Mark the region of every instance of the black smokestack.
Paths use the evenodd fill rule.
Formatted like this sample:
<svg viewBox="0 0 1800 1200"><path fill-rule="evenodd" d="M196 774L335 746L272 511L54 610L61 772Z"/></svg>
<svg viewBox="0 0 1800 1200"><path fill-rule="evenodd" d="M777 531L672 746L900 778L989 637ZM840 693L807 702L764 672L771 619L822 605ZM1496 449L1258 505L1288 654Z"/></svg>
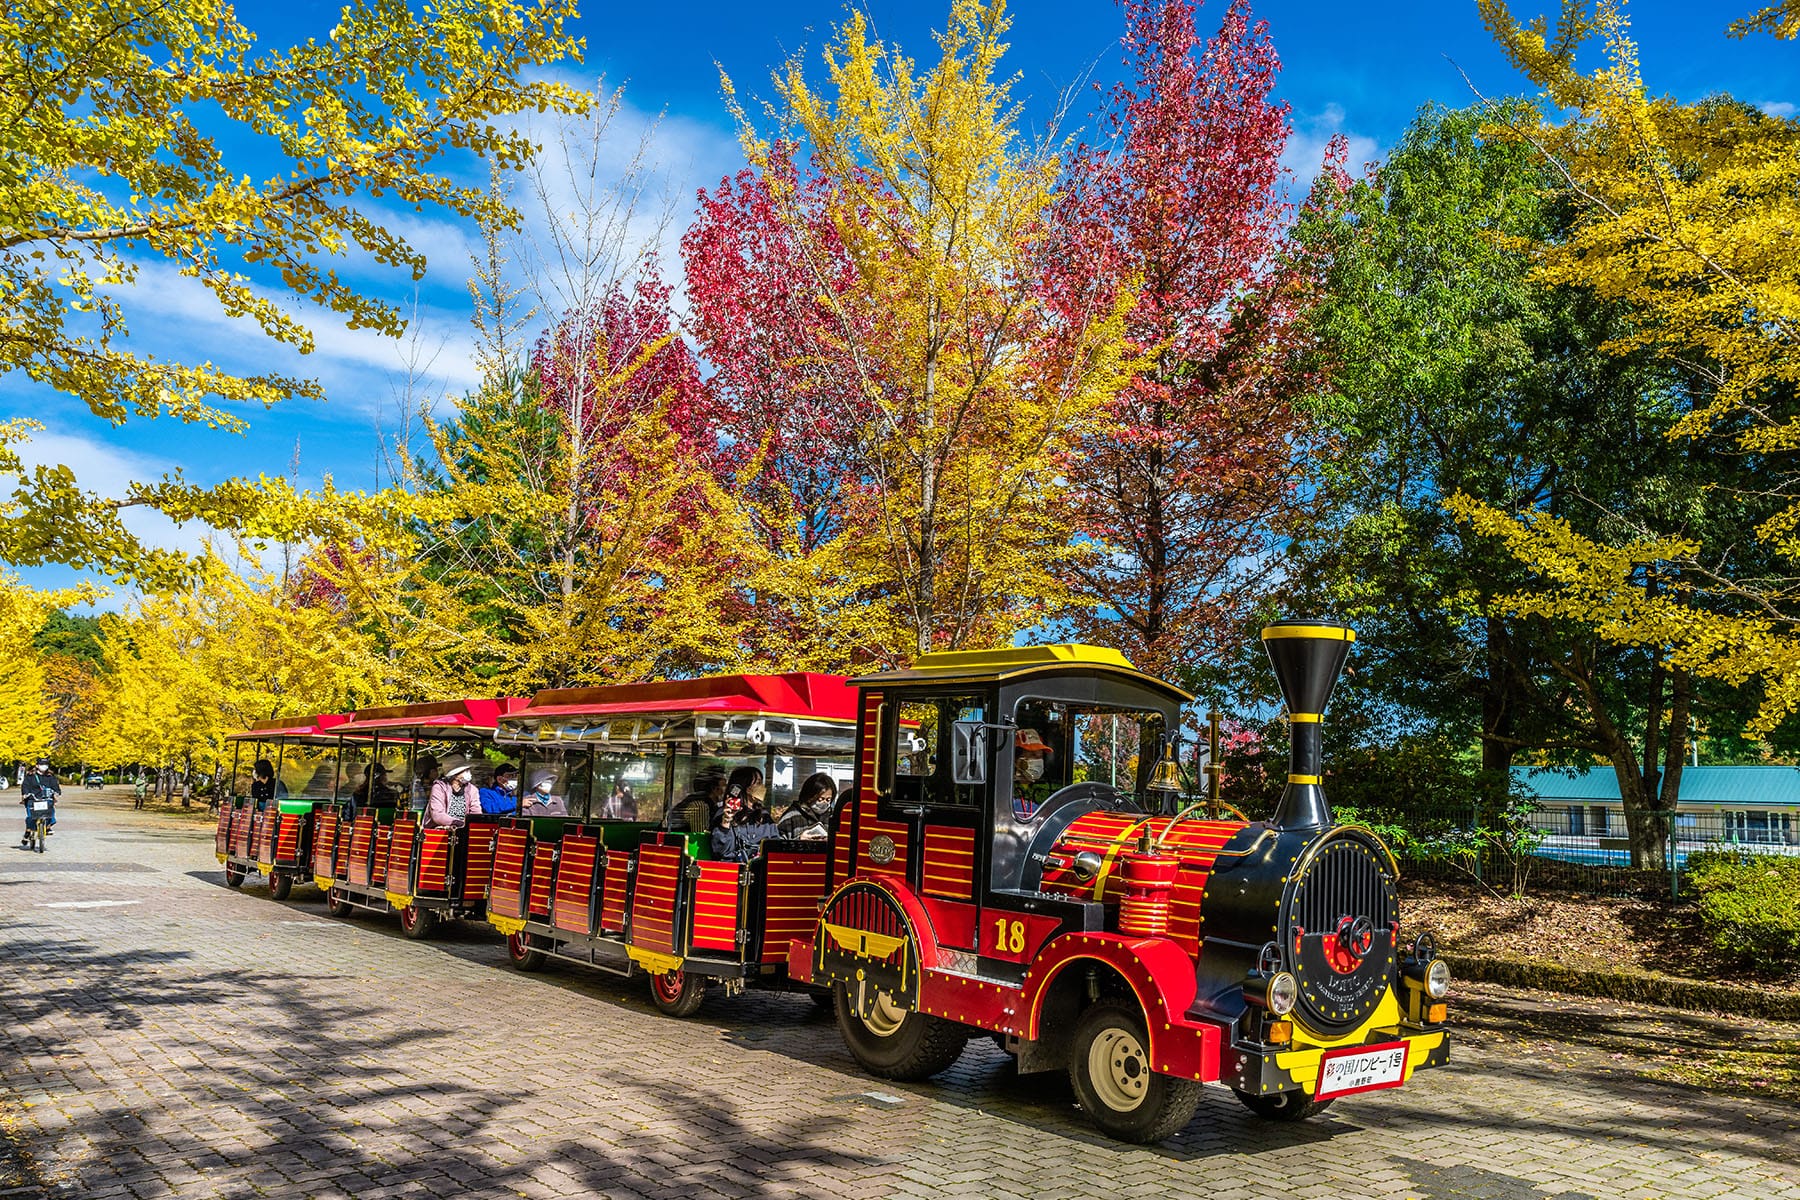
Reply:
<svg viewBox="0 0 1800 1200"><path fill-rule="evenodd" d="M1340 623L1321 620L1286 619L1264 628L1261 637L1286 703L1290 724L1290 759L1288 779L1271 823L1279 828L1296 830L1323 829L1334 823L1322 785L1322 717L1355 636L1353 630Z"/></svg>

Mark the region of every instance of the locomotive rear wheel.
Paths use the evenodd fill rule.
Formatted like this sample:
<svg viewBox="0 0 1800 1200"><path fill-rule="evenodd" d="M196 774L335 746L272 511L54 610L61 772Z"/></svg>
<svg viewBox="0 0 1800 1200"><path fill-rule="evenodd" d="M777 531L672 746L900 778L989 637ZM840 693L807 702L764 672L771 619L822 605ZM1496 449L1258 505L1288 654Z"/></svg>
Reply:
<svg viewBox="0 0 1800 1200"><path fill-rule="evenodd" d="M235 888L241 887L245 880L245 873L244 869L228 862L225 866L225 881L228 887Z"/></svg>
<svg viewBox="0 0 1800 1200"><path fill-rule="evenodd" d="M1202 1098L1202 1084L1154 1072L1150 1067L1149 1038L1143 1017L1133 1004L1105 1000L1088 1007L1074 1031L1068 1071L1071 1084L1081 1107L1104 1133L1119 1140L1142 1144L1159 1142L1182 1130L1192 1119Z"/></svg>
<svg viewBox="0 0 1800 1200"><path fill-rule="evenodd" d="M269 876L269 895L272 900L283 901L289 897L293 886L293 877L289 875L276 873Z"/></svg>
<svg viewBox="0 0 1800 1200"><path fill-rule="evenodd" d="M1294 1091L1266 1094L1253 1094L1236 1090L1237 1098L1255 1114L1266 1119L1285 1122L1297 1122L1316 1114L1330 1105L1332 1100L1312 1100L1302 1092Z"/></svg>
<svg viewBox="0 0 1800 1200"><path fill-rule="evenodd" d="M330 916L342 918L350 916L354 911L354 905L342 897L338 891L334 888L327 893L327 911Z"/></svg>
<svg viewBox="0 0 1800 1200"><path fill-rule="evenodd" d="M706 979L678 969L670 972L652 975L650 980L652 1001L659 1011L670 1017L683 1018L693 1015L700 1007L706 993Z"/></svg>
<svg viewBox="0 0 1800 1200"><path fill-rule="evenodd" d="M901 1007L886 992L878 993L871 1014L865 1018L857 1012L844 985L840 984L834 989L838 1027L848 1049L859 1064L873 1075L899 1081L921 1081L941 1072L959 1060L969 1035L964 1025Z"/></svg>
<svg viewBox="0 0 1800 1200"><path fill-rule="evenodd" d="M509 960L514 967L522 971L531 972L541 969L546 961L546 955L533 947L530 935L521 931L509 934L506 941Z"/></svg>
<svg viewBox="0 0 1800 1200"><path fill-rule="evenodd" d="M428 938L433 934L438 923L437 914L422 908L416 902L401 909L400 922L403 933L410 939L421 940Z"/></svg>

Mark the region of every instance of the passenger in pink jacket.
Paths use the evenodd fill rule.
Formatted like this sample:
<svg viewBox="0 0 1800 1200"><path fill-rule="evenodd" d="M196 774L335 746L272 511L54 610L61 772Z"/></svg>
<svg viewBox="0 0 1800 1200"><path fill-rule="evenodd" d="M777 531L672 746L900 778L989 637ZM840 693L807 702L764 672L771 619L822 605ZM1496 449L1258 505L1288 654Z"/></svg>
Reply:
<svg viewBox="0 0 1800 1200"><path fill-rule="evenodd" d="M438 779L432 784L427 803L424 825L429 828L462 828L468 815L481 813L478 790L472 782L473 768L467 760L459 756L450 756L442 762Z"/></svg>

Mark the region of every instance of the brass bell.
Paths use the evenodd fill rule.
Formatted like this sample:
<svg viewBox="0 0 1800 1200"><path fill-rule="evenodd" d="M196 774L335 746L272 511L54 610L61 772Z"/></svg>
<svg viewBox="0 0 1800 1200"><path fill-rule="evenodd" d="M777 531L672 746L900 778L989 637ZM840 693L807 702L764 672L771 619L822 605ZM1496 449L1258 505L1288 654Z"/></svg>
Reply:
<svg viewBox="0 0 1800 1200"><path fill-rule="evenodd" d="M1147 785L1149 791L1173 794L1180 793L1183 787L1178 764L1174 756L1174 745L1172 739L1165 742L1163 758L1154 767L1152 776Z"/></svg>

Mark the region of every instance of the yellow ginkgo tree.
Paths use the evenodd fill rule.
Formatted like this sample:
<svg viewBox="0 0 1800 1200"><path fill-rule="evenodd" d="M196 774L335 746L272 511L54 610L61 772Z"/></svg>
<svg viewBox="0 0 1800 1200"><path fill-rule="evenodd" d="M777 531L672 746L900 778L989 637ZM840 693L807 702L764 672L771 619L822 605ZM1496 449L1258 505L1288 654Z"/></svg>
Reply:
<svg viewBox="0 0 1800 1200"><path fill-rule="evenodd" d="M793 581L821 573L854 580L882 614L856 633L892 639L859 652L877 660L903 659L935 648L1002 644L1070 599L1059 559L1073 551L1068 514L1061 509L1061 454L1095 424L1135 369L1123 335L1128 295L1094 312L1060 310L1047 298L1044 275L1059 169L1056 145L1033 145L1021 134L1020 108L1002 64L1009 21L1004 0L952 0L933 63L921 63L873 39L865 16L853 11L824 50L825 79L816 82L798 57L777 74L764 129L734 102L746 151L769 198L762 243L784 246L815 305L819 368L835 372L857 418L832 451L849 484L841 492L841 563L797 562Z"/></svg>
<svg viewBox="0 0 1800 1200"><path fill-rule="evenodd" d="M0 7L0 373L75 397L104 423L161 417L238 430L249 407L323 394L312 380L273 374L237 374L196 353L184 362L155 356L130 342L135 317L175 280L188 276L208 290L220 313L304 354L314 350L315 336L292 302L307 301L351 327L396 335L404 324L393 304L357 290L339 272L354 257L422 276L425 255L393 227L383 203L510 222L512 214L489 188L463 179L471 157L508 169L524 163L533 147L511 118L528 110L582 108L586 94L544 77L540 68L579 55L573 0L440 0L430 5L352 0L323 35L288 49L264 48L226 0L177 0L151 5L21 0ZM16 484L0 513L0 558L18 565L65 562L153 586L177 586L192 565L183 557L142 544L119 519L120 505L153 505L177 518L316 536L308 506L274 485L203 489L175 480L133 482L120 499L105 499L64 465L28 466L19 446L32 429L17 421L0 427L0 480Z"/></svg>
<svg viewBox="0 0 1800 1200"><path fill-rule="evenodd" d="M1587 292L1628 310L1632 323L1605 349L1622 354L1651 352L1682 370L1689 404L1666 432L1755 467L1758 483L1736 491L1732 500L1757 521L1755 547L1709 545L1688 530L1645 527L1610 542L1582 536L1552 513L1506 513L1462 495L1449 500L1452 511L1535 570L1539 584L1507 599L1509 610L1590 627L1612 642L1653 649L1675 670L1735 683L1760 682L1763 702L1753 730L1765 733L1800 705L1800 464L1800 152L1800 123L1721 96L1686 104L1651 92L1641 77L1622 2L1566 0L1555 28L1543 18L1521 23L1502 0L1480 0L1484 18L1515 64L1543 86L1558 118L1511 132L1536 144L1550 158L1579 217L1567 238L1536 247L1540 281ZM1730 26L1734 36L1768 33L1788 41L1800 34L1800 11L1792 2L1761 10ZM1576 68L1576 52L1597 37L1605 46L1607 65L1589 74Z"/></svg>

